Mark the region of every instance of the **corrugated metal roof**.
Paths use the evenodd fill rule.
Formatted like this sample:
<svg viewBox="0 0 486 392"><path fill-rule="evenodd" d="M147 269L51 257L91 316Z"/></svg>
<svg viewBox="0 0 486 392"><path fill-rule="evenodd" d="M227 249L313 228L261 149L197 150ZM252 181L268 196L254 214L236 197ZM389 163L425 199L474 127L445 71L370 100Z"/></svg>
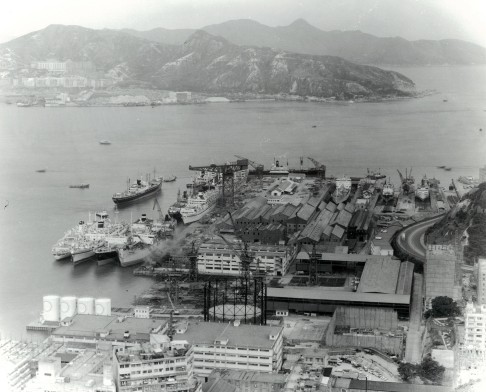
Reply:
<svg viewBox="0 0 486 392"><path fill-rule="evenodd" d="M396 294L403 295L411 295L412 289L413 274L414 268L414 264L410 262L406 261L401 263L398 281L396 289Z"/></svg>
<svg viewBox="0 0 486 392"><path fill-rule="evenodd" d="M351 213L353 213L354 212L356 207L355 208L355 204L351 203L348 203L345 208L345 210Z"/></svg>
<svg viewBox="0 0 486 392"><path fill-rule="evenodd" d="M339 214L336 220L336 223L344 228L347 228L352 217L352 214L349 212L345 210L342 210Z"/></svg>
<svg viewBox="0 0 486 392"><path fill-rule="evenodd" d="M235 392L237 391L237 387L227 382L222 379L210 379L210 380L202 385L202 391L205 392Z"/></svg>
<svg viewBox="0 0 486 392"><path fill-rule="evenodd" d="M366 390L373 391L396 392L411 392L409 391L418 392L451 392L454 390L450 387L446 386L412 384L406 383L388 382L365 380L354 379L350 379L349 386L349 390Z"/></svg>
<svg viewBox="0 0 486 392"><path fill-rule="evenodd" d="M323 236L324 235L328 237L330 237L333 230L333 226L327 225L329 226L326 226L323 232Z"/></svg>
<svg viewBox="0 0 486 392"><path fill-rule="evenodd" d="M309 204L305 204L299 211L297 214L298 217L303 220L307 222L311 217L315 210L315 209L316 208Z"/></svg>
<svg viewBox="0 0 486 392"><path fill-rule="evenodd" d="M331 236L334 236L339 239L342 239L343 235L344 235L345 229L340 226L336 225L333 230L331 234Z"/></svg>
<svg viewBox="0 0 486 392"><path fill-rule="evenodd" d="M342 291L325 291L322 287L314 288L296 288L288 286L284 288L278 288L268 287L268 291L267 294L269 298L290 298L314 300L323 300L349 302L387 303L406 304L410 304L410 296L405 295L374 293L365 293Z"/></svg>
<svg viewBox="0 0 486 392"><path fill-rule="evenodd" d="M337 207L335 203L331 201L326 205L326 210L328 210L332 212L334 212L335 211Z"/></svg>
<svg viewBox="0 0 486 392"><path fill-rule="evenodd" d="M361 293L380 293L395 294L400 270L400 261L398 260L387 258L383 258L381 259L371 259L366 262L357 291Z"/></svg>

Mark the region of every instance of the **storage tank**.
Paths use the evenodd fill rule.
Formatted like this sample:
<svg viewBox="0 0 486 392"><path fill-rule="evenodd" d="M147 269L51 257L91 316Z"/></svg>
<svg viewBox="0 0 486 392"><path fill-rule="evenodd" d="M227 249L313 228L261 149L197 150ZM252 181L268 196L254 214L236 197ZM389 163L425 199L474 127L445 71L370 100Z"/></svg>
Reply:
<svg viewBox="0 0 486 392"><path fill-rule="evenodd" d="M76 297L70 296L65 296L67 297L62 297L60 301L60 319L62 320L67 317L72 317L76 314L77 306L77 301Z"/></svg>
<svg viewBox="0 0 486 392"><path fill-rule="evenodd" d="M77 303L77 310L78 314L86 314L90 315L95 314L95 302L94 298L90 297L81 297L83 298L78 298Z"/></svg>
<svg viewBox="0 0 486 392"><path fill-rule="evenodd" d="M98 298L100 299L95 299L95 315L111 316L111 299L107 298Z"/></svg>
<svg viewBox="0 0 486 392"><path fill-rule="evenodd" d="M43 297L43 317L45 321L60 321L60 297L55 295L49 295Z"/></svg>

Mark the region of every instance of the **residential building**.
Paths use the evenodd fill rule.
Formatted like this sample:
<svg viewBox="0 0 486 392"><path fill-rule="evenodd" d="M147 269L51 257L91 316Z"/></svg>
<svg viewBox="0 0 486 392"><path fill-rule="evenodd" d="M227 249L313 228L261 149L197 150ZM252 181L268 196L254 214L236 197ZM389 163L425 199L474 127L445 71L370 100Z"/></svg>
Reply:
<svg viewBox="0 0 486 392"><path fill-rule="evenodd" d="M86 349L81 351L66 366L62 367L61 360L61 356L50 356L40 359L38 363L38 370L36 376L27 382L23 391L28 392L116 392L116 387L113 378L113 372L109 357L109 352L102 352L92 349Z"/></svg>
<svg viewBox="0 0 486 392"><path fill-rule="evenodd" d="M478 261L478 266L477 289L477 302L481 305L486 305L486 258L479 258Z"/></svg>
<svg viewBox="0 0 486 392"><path fill-rule="evenodd" d="M465 317L465 326L464 347L467 349L472 349L479 350L486 354L486 304L476 305L468 303L466 307Z"/></svg>
<svg viewBox="0 0 486 392"><path fill-rule="evenodd" d="M283 356L283 327L241 324L237 320L231 323L203 322L188 324L183 329L176 329L172 343L176 347L183 347L192 346L194 374L200 377L206 377L214 370L224 369L261 372L266 373L278 372L282 366Z"/></svg>

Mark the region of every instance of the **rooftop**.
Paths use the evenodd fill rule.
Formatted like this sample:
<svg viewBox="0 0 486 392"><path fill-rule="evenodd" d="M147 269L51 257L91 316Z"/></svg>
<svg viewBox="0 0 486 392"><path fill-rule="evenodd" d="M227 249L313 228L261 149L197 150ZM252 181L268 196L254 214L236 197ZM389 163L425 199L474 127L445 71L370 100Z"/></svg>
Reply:
<svg viewBox="0 0 486 392"><path fill-rule="evenodd" d="M257 382L270 383L285 384L287 379L288 375L283 374L269 373L265 373L250 371L243 371L224 369L219 370L213 370L211 374L209 375L209 379L220 378L226 380L233 380L243 382Z"/></svg>
<svg viewBox="0 0 486 392"><path fill-rule="evenodd" d="M103 332L109 332L105 339L108 340L123 340L130 341L147 340L152 331L158 329L162 329L166 326L167 321L161 320L137 318L132 317L122 318L115 316L83 315L79 314L72 317L73 323L67 326L62 326L56 329L53 333L54 336L92 337L94 338ZM124 334L126 330L130 331L130 338L124 339ZM122 322L117 321L123 319Z"/></svg>
<svg viewBox="0 0 486 392"><path fill-rule="evenodd" d="M271 340L269 335L277 336L284 329L281 327L277 327L256 325L242 324L235 326L231 323L207 322L196 322L190 324L186 332L181 334L176 333L173 337L174 342L184 340L191 344L205 344L214 345L216 340L227 341L226 346L237 347L248 347L266 349L271 349L277 340Z"/></svg>
<svg viewBox="0 0 486 392"><path fill-rule="evenodd" d="M366 262L357 291L360 293L380 293L395 294L400 270L400 261L388 258L383 258L381 259L373 259Z"/></svg>
<svg viewBox="0 0 486 392"><path fill-rule="evenodd" d="M410 295L389 294L375 293L366 293L343 291L329 291L323 290L323 287L314 287L306 288L293 286L291 287L288 286L284 288L278 288L268 287L267 297L280 298L290 298L312 300L347 302L356 302L379 303L402 304L410 305Z"/></svg>
<svg viewBox="0 0 486 392"><path fill-rule="evenodd" d="M387 382L354 379L350 379L349 389L357 389L377 391L398 392L411 392L411 385L407 383ZM425 385L413 384L413 392L451 392L454 390L450 387L431 385Z"/></svg>

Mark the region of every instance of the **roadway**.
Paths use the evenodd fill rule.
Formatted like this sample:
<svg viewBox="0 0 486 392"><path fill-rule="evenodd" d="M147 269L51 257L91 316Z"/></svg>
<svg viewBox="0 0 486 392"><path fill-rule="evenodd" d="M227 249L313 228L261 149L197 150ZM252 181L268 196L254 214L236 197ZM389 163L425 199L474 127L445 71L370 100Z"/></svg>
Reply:
<svg viewBox="0 0 486 392"><path fill-rule="evenodd" d="M427 229L443 218L443 214L442 214L434 218L409 226L402 230L397 238L396 243L402 252L406 253L410 256L420 261L425 262L426 253L425 234Z"/></svg>

